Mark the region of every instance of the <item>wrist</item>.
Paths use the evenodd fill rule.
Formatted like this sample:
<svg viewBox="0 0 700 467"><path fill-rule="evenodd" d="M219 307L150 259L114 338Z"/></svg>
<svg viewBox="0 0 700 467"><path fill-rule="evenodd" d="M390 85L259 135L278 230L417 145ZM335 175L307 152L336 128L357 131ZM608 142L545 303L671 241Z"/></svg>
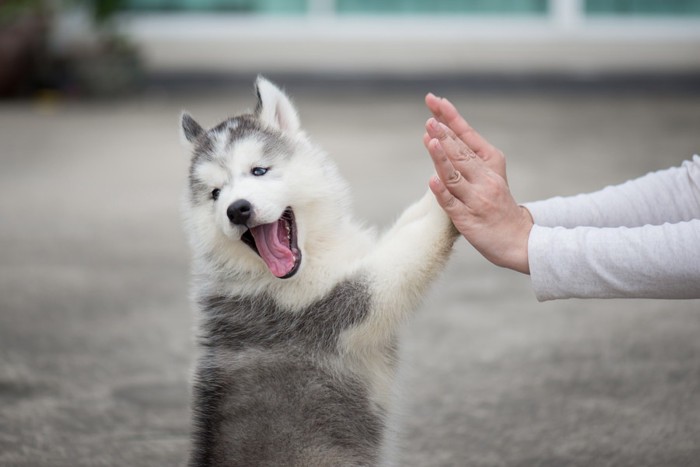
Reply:
<svg viewBox="0 0 700 467"><path fill-rule="evenodd" d="M519 206L520 210L520 220L517 232L514 239L515 243L513 263L512 269L518 272L529 275L530 271L529 264L528 246L530 233L534 224L532 216L528 209L523 206Z"/></svg>

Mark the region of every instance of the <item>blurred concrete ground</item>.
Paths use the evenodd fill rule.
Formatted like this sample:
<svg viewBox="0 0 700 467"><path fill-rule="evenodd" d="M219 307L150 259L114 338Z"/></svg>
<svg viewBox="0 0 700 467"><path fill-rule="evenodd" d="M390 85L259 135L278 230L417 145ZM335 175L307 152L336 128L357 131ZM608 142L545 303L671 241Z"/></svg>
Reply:
<svg viewBox="0 0 700 467"><path fill-rule="evenodd" d="M173 93L152 89L144 95L121 101L34 103L0 103L0 464L4 466L182 466L188 446L188 375L193 356L192 317L188 301L188 251L178 213L188 158L178 139L178 115L185 108L206 125L253 106L252 83L235 82L225 90ZM526 277L488 265L462 240L446 272L404 332L397 466L700 466L700 301L578 300L537 303ZM459 86L359 86L315 88L297 81L287 85L310 135L333 155L354 189L357 217L384 227L425 190L431 169L420 142L426 115L421 98L428 90L451 97L479 130L508 154L510 185L521 201L586 191L680 163L700 151L700 94L595 91L550 93L491 89L481 94Z"/></svg>

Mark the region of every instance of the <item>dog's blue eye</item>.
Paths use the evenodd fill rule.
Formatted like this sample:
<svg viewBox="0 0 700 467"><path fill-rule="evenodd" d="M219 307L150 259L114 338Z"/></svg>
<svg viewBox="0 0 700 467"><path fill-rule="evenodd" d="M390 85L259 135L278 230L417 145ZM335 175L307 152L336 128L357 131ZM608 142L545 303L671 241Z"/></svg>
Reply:
<svg viewBox="0 0 700 467"><path fill-rule="evenodd" d="M220 192L220 189L216 188L211 192L211 196L213 200L217 200L219 196Z"/></svg>
<svg viewBox="0 0 700 467"><path fill-rule="evenodd" d="M255 176L262 176L266 174L268 172L269 168L259 167L255 167L251 169L251 174Z"/></svg>

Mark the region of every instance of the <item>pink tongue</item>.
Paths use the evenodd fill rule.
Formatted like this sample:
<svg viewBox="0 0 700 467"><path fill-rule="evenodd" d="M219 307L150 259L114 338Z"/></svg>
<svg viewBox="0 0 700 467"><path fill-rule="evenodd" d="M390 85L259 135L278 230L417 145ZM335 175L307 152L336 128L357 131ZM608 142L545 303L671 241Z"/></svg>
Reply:
<svg viewBox="0 0 700 467"><path fill-rule="evenodd" d="M250 229L255 240L256 246L260 255L265 262L272 273L277 277L283 277L291 271L295 263L295 258L293 253L290 249L287 239L287 233L284 225L284 221L280 220L275 222L254 227Z"/></svg>

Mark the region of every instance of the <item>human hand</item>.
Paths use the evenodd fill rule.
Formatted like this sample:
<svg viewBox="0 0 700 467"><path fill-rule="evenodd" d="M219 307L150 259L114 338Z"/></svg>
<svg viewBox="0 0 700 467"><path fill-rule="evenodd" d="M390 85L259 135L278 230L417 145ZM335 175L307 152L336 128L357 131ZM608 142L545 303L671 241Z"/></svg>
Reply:
<svg viewBox="0 0 700 467"><path fill-rule="evenodd" d="M427 120L424 141L438 174L430 179L429 185L439 204L446 212L462 235L487 259L496 265L529 274L528 253L528 238L534 222L528 210L517 204L511 194L505 178L505 160L500 152L491 145L470 127L467 131L459 122L465 122L455 110L456 117L448 118L448 122L457 123L456 131L433 118ZM487 156L485 161L480 154Z"/></svg>

